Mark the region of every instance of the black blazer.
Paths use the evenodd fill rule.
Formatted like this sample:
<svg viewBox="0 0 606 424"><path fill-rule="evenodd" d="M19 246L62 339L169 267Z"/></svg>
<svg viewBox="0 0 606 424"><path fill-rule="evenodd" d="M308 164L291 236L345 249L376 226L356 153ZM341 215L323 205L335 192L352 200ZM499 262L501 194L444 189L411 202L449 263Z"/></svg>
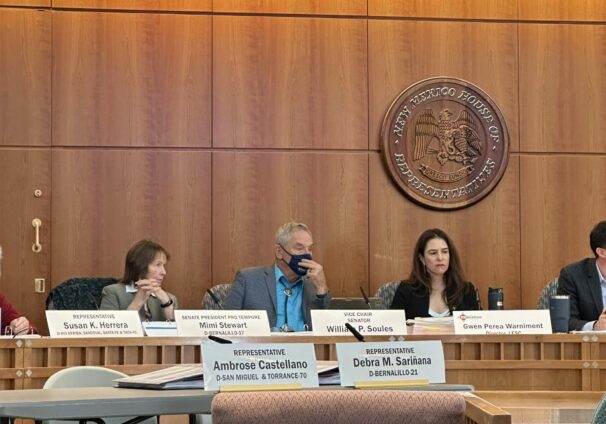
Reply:
<svg viewBox="0 0 606 424"><path fill-rule="evenodd" d="M429 293L423 293L423 291L418 289L410 281L402 281L398 287L391 305L391 309L405 309L406 319L413 319L417 317L429 317ZM479 301L475 287L472 283L468 282L465 289L462 304L458 305L452 309L461 310L480 310Z"/></svg>
<svg viewBox="0 0 606 424"><path fill-rule="evenodd" d="M595 258L588 258L564 267L561 271L559 276L557 294L566 295L570 296L570 309L569 330L581 330L586 322L597 320L603 309L603 304L599 278L597 270Z"/></svg>

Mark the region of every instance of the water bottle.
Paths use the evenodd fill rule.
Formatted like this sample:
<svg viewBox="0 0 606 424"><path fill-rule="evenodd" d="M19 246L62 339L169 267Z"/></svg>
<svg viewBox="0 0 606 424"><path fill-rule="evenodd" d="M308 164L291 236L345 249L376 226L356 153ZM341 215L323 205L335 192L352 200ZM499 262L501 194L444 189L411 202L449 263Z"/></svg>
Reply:
<svg viewBox="0 0 606 424"><path fill-rule="evenodd" d="M555 295L550 298L550 314L552 329L552 333L568 333L568 324L570 316L570 300L568 295Z"/></svg>
<svg viewBox="0 0 606 424"><path fill-rule="evenodd" d="M503 295L503 288L488 288L488 304L489 310L504 310Z"/></svg>

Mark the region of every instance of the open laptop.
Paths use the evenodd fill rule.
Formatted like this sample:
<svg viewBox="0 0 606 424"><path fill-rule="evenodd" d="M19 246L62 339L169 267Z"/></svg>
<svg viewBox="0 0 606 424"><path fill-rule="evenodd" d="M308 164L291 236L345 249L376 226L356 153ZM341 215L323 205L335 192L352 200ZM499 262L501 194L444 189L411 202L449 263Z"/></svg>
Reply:
<svg viewBox="0 0 606 424"><path fill-rule="evenodd" d="M363 298L342 298L338 297L332 299L330 303L329 309L340 310L356 310L379 309L383 308L381 301L377 298L369 298L370 304L370 308L366 303Z"/></svg>

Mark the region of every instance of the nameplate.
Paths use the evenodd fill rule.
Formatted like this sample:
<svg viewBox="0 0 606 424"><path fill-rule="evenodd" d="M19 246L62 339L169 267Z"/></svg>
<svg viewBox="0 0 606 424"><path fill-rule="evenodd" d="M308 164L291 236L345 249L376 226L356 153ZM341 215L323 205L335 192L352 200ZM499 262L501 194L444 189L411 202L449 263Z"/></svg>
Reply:
<svg viewBox="0 0 606 424"><path fill-rule="evenodd" d="M552 334L549 310L510 310L492 311L454 311L453 316L455 335L475 335L482 334L486 335L495 334Z"/></svg>
<svg viewBox="0 0 606 424"><path fill-rule="evenodd" d="M112 310L102 311L83 310L75 311L53 310L49 310L45 312L50 336L55 337L69 338L74 337L143 337L143 332L141 323L137 311L117 311Z"/></svg>
<svg viewBox="0 0 606 424"><path fill-rule="evenodd" d="M252 387L267 386L281 387L285 386L307 388L318 387L318 381L314 345L310 343L301 344L295 343L271 344L219 344L212 342L204 342L201 347L202 351L205 390L218 390L223 387L231 387L235 389L247 390Z"/></svg>
<svg viewBox="0 0 606 424"><path fill-rule="evenodd" d="M175 320L177 324L178 332L178 336L197 337L212 335L223 336L270 336L270 329L266 311L217 310L175 310Z"/></svg>
<svg viewBox="0 0 606 424"><path fill-rule="evenodd" d="M405 320L405 314L403 310L320 310L311 309L311 315L314 335L352 335L345 326L345 323L349 323L363 335L407 335Z"/></svg>
<svg viewBox="0 0 606 424"><path fill-rule="evenodd" d="M445 366L443 350L441 341L394 342L352 343L337 343L336 347L341 381L341 386L361 386L379 382L392 383L395 387L405 382L445 383Z"/></svg>
<svg viewBox="0 0 606 424"><path fill-rule="evenodd" d="M152 337L161 336L178 336L177 327L176 322L162 321L152 321L148 322L146 321L142 323L145 335Z"/></svg>

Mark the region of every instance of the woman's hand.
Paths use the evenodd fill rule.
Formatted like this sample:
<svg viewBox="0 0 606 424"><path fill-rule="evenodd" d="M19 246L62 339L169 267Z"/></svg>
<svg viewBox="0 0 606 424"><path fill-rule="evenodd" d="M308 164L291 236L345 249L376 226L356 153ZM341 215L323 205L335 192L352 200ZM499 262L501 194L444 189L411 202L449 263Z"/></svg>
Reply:
<svg viewBox="0 0 606 424"><path fill-rule="evenodd" d="M23 316L22 316L11 321L9 325L13 335L15 335L26 331L30 329L30 324L27 318Z"/></svg>

